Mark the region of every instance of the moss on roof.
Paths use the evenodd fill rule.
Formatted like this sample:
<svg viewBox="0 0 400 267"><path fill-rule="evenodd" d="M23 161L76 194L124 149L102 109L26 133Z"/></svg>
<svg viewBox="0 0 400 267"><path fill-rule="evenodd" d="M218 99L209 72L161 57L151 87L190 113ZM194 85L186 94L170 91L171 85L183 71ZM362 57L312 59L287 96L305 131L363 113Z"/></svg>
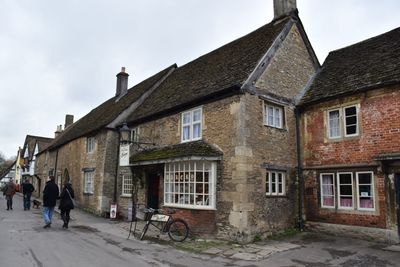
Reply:
<svg viewBox="0 0 400 267"><path fill-rule="evenodd" d="M203 141L194 141L196 142L191 142L158 148L143 151L133 155L130 158L130 164L134 163L146 161L158 160L176 158L191 156L213 157L222 155L222 152L215 148L211 145Z"/></svg>

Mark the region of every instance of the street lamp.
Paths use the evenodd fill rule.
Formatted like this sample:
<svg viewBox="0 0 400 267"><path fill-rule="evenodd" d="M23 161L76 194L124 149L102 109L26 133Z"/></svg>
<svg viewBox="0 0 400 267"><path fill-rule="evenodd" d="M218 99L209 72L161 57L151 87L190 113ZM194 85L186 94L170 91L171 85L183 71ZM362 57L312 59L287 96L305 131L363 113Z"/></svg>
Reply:
<svg viewBox="0 0 400 267"><path fill-rule="evenodd" d="M123 144L131 143L132 142L130 136L131 133L129 127L128 127L126 122L125 121L119 131L120 133L120 143Z"/></svg>

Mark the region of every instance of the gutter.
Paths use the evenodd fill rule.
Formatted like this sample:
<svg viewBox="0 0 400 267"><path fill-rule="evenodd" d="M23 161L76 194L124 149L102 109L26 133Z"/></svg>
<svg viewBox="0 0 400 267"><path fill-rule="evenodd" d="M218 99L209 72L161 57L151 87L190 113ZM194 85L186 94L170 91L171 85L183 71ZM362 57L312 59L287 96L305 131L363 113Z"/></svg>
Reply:
<svg viewBox="0 0 400 267"><path fill-rule="evenodd" d="M296 143L297 161L297 165L298 187L298 226L301 232L304 228L303 211L303 175L302 171L303 171L301 158L301 154L300 125L300 109L296 107L295 111L296 133Z"/></svg>

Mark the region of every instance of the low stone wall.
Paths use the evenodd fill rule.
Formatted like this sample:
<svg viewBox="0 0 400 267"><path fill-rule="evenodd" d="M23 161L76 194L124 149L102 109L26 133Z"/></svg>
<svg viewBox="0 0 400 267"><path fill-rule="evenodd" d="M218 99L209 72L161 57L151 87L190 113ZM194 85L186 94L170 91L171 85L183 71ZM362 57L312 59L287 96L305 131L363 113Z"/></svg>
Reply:
<svg viewBox="0 0 400 267"><path fill-rule="evenodd" d="M384 243L394 244L400 242L398 232L395 230L368 227L352 226L337 224L314 222L306 222L306 228L311 231L326 233L334 235L350 237L362 239L367 240L371 240Z"/></svg>

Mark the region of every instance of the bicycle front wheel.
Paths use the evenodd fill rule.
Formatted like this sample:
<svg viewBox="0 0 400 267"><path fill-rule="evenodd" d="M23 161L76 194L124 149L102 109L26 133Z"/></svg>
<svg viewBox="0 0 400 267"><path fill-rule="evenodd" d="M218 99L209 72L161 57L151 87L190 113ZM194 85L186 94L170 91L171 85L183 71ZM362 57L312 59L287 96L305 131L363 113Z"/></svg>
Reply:
<svg viewBox="0 0 400 267"><path fill-rule="evenodd" d="M183 242L188 236L189 232L189 228L187 224L184 220L180 219L174 219L169 225L168 230L168 234L170 238L174 241L179 242Z"/></svg>

